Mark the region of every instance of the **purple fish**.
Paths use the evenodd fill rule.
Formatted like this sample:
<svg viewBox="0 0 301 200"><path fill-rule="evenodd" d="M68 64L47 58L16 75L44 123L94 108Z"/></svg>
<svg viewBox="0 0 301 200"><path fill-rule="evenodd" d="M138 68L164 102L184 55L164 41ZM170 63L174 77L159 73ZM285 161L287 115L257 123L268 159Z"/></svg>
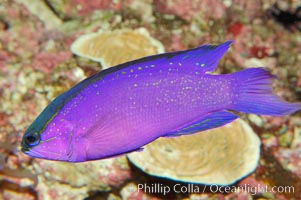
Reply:
<svg viewBox="0 0 301 200"><path fill-rule="evenodd" d="M231 110L241 112L275 116L291 114L301 109L301 103L289 103L282 100L272 92L271 83L273 76L263 68L251 68L229 74L218 75L209 73L215 70L220 59L230 46L231 40L219 45L204 45L194 49L151 56L122 64L99 72L81 82L52 101L29 127L23 137L22 142L22 151L28 155L39 158L72 162L79 162L106 158L138 150L143 146L160 137L170 137L190 134L222 126L238 118Z"/></svg>

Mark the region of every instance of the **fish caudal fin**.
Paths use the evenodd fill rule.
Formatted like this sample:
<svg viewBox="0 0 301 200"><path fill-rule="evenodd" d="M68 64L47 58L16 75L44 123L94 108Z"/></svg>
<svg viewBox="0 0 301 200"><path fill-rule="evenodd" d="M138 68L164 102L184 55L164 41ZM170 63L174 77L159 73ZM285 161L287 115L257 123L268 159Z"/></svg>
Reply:
<svg viewBox="0 0 301 200"><path fill-rule="evenodd" d="M301 103L290 103L283 100L279 97L274 94L271 86L272 80L275 77L263 68L252 68L244 70L231 74L237 81L234 87L234 91L237 96L232 104L229 109L237 111L262 115L268 115L277 116L291 114L301 109Z"/></svg>

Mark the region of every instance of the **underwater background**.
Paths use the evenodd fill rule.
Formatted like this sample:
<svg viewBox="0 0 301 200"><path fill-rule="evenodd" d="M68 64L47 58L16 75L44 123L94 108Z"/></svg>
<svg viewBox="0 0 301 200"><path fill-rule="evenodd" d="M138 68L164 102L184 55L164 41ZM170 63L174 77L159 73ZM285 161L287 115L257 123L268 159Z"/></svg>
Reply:
<svg viewBox="0 0 301 200"><path fill-rule="evenodd" d="M250 67L264 67L277 76L273 83L273 88L278 95L290 102L301 101L301 2L297 0L284 1L266 0L243 1L237 0L75 0L0 0L0 199L18 199L22 200L41 199L108 199L112 200L127 199L189 199L193 200L214 199L301 199L301 111L290 116L274 117L251 115L240 115L246 128L241 128L240 122L209 132L208 136L216 134L213 138L198 138L191 136L184 137L180 140L167 139L151 144L144 151L110 159L83 163L68 163L34 159L23 154L20 149L20 142L25 130L51 100L78 82L102 69L145 56L159 53L189 49L205 44L219 44L228 40L235 41L219 64L216 72L222 74L238 71ZM260 139L261 144L252 145L246 150L245 146L252 143L246 137L246 132ZM218 148L224 141L228 141L222 150ZM242 175L238 172L243 164Z"/></svg>

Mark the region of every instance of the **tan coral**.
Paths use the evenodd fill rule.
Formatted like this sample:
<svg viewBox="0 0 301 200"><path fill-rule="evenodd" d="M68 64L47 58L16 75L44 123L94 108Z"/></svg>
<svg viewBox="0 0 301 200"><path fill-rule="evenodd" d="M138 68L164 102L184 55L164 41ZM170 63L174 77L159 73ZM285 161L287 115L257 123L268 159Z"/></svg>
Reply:
<svg viewBox="0 0 301 200"><path fill-rule="evenodd" d="M85 57L101 63L104 69L122 63L132 60L151 55L164 52L164 48L162 44L158 41L151 37L148 32L145 28L140 28L135 30L122 30L102 32L92 33L84 35L75 40L71 46L71 51L75 54L79 56Z"/></svg>
<svg viewBox="0 0 301 200"><path fill-rule="evenodd" d="M58 29L62 24L63 23L61 19L54 14L44 1L28 0L16 0L16 2L17 2L24 5L30 12L41 20L44 24L46 28L47 29L51 30L54 29Z"/></svg>
<svg viewBox="0 0 301 200"><path fill-rule="evenodd" d="M232 123L225 126L204 132L185 136L170 138L161 138L145 146L144 151L132 153L128 155L129 160L142 170L148 174L180 181L196 183L227 185L231 184L255 170L260 156L260 141L258 137L248 125L242 120L238 119Z"/></svg>

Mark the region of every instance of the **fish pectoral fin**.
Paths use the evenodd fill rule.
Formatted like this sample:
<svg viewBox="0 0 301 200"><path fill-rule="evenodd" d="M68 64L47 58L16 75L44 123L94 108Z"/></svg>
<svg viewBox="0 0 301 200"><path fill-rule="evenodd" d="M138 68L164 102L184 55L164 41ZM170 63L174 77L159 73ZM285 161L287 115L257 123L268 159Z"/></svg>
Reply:
<svg viewBox="0 0 301 200"><path fill-rule="evenodd" d="M132 150L137 152L141 152L145 149L141 147L139 148L134 150ZM128 153L130 153L129 151ZM132 152L132 151L131 151L131 152Z"/></svg>
<svg viewBox="0 0 301 200"><path fill-rule="evenodd" d="M192 134L198 132L222 126L233 121L234 120L238 118L238 116L230 112L226 111L221 111L217 112L214 112L207 114L204 116L199 120L189 124L185 125L182 127L172 132L165 135L164 137L176 137L176 136Z"/></svg>
<svg viewBox="0 0 301 200"><path fill-rule="evenodd" d="M141 152L145 149L141 147L141 148L136 149L129 151L118 154L113 155L105 157L103 157L107 159L108 158L114 158L126 155L127 154L134 152Z"/></svg>

